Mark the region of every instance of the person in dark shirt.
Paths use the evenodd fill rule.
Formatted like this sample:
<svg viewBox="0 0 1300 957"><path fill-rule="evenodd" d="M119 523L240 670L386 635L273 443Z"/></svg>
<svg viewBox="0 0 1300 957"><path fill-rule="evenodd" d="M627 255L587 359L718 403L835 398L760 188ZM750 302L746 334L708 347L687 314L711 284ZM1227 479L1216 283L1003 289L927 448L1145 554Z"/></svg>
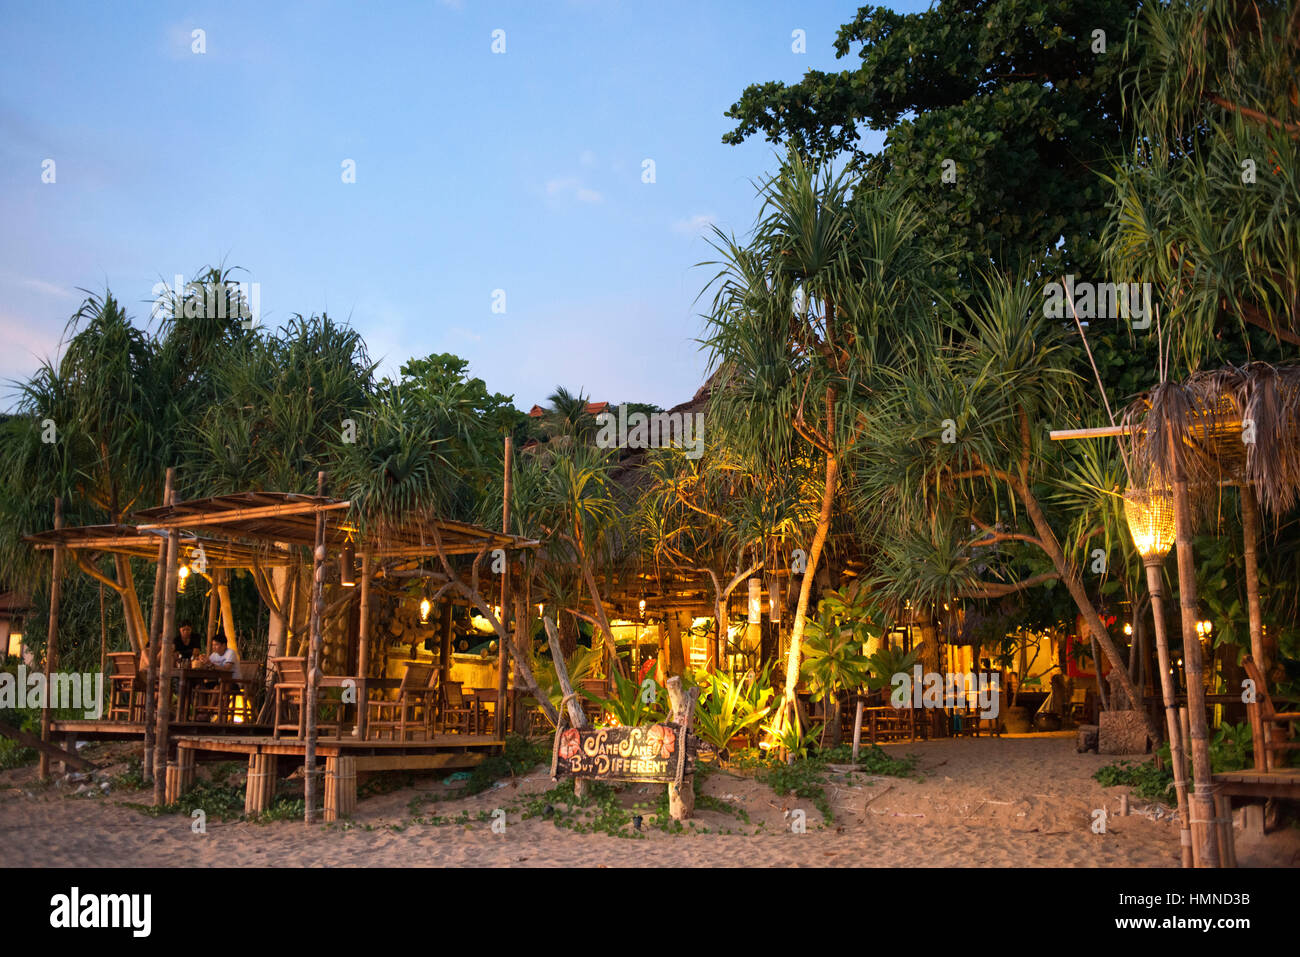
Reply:
<svg viewBox="0 0 1300 957"><path fill-rule="evenodd" d="M182 661L188 661L192 659L195 653L202 650L200 642L192 627L189 623L183 623L179 629L179 634L175 639L174 650Z"/></svg>

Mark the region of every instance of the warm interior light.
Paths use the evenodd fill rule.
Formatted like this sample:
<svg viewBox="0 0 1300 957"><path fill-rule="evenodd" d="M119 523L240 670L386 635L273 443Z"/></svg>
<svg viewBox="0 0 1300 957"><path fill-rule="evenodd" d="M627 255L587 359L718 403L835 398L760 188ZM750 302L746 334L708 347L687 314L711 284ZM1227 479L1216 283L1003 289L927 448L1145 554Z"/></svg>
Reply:
<svg viewBox="0 0 1300 957"><path fill-rule="evenodd" d="M185 593L188 578L190 574L190 569L188 565L181 565L178 570L177 593Z"/></svg>
<svg viewBox="0 0 1300 957"><path fill-rule="evenodd" d="M1163 558L1174 544L1175 527L1172 497L1167 490L1148 490L1137 488L1130 488L1125 492L1124 499L1126 519L1137 550L1143 559Z"/></svg>
<svg viewBox="0 0 1300 957"><path fill-rule="evenodd" d="M1133 632L1132 624L1126 622L1123 627L1124 635L1131 636Z"/></svg>
<svg viewBox="0 0 1300 957"><path fill-rule="evenodd" d="M21 658L23 636L22 632L10 632L7 653L10 657Z"/></svg>
<svg viewBox="0 0 1300 957"><path fill-rule="evenodd" d="M419 608L420 614L420 620L422 624L427 624L429 620L432 605L427 597L421 600Z"/></svg>
<svg viewBox="0 0 1300 957"><path fill-rule="evenodd" d="M640 614L644 615L646 607L646 601L643 599L641 599L638 606Z"/></svg>

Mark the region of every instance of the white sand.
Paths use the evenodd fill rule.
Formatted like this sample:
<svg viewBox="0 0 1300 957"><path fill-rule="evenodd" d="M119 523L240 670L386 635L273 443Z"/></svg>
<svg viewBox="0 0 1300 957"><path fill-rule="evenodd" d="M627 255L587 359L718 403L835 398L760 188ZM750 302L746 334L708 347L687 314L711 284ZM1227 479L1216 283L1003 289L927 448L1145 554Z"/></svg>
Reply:
<svg viewBox="0 0 1300 957"><path fill-rule="evenodd" d="M1102 789L1090 776L1114 758L1075 753L1073 736L1015 738L946 740L888 746L892 754L920 754L920 779L844 777L838 774L828 792L835 818L827 827L809 800L779 795L748 776L723 772L708 777L704 792L745 810L749 823L717 810L699 810L695 825L712 833L667 834L650 829L642 839L575 833L543 818L521 820L518 812L507 814L504 834L475 819L553 786L543 770L474 797L427 804L418 815L450 818L468 810L472 823L459 825L412 824L411 798L445 790L435 777L416 778L414 786L360 801L352 827L306 826L298 820L263 825L209 821L206 834L194 834L186 816L149 817L116 802L148 800L144 791L75 798L64 789L36 786L33 768L0 773L0 866L389 866L418 865L551 866L1178 866L1177 826L1138 815L1118 817L1120 788ZM1241 864L1288 866L1300 860L1300 838L1289 828L1256 845L1237 838ZM629 784L623 801L655 802L656 787ZM1093 810L1105 807L1109 813L1105 834L1092 833ZM791 833L787 811L806 813L807 833Z"/></svg>

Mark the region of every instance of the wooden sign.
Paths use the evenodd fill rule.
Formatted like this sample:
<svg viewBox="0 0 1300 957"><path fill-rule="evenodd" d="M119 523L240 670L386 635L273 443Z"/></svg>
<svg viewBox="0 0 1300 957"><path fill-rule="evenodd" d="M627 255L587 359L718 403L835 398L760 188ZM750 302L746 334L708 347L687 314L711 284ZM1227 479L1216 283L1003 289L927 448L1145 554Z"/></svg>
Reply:
<svg viewBox="0 0 1300 957"><path fill-rule="evenodd" d="M649 782L681 785L685 775L693 772L694 740L675 723L662 723L649 726L603 728L592 730L566 728L562 719L556 731L553 749L552 778L560 774L606 781Z"/></svg>

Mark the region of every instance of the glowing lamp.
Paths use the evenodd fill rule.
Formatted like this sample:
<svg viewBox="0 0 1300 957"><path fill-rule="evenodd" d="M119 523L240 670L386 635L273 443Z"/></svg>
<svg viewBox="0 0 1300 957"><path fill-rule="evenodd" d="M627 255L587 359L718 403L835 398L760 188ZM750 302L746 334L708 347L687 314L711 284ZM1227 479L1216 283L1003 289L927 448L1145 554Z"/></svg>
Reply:
<svg viewBox="0 0 1300 957"><path fill-rule="evenodd" d="M748 624L761 624L762 598L762 584L761 579L755 577L748 580Z"/></svg>
<svg viewBox="0 0 1300 957"><path fill-rule="evenodd" d="M1172 496L1166 490L1147 490L1130 488L1124 495L1125 516L1136 548L1144 561L1155 561L1163 559L1167 555L1175 540L1175 523Z"/></svg>
<svg viewBox="0 0 1300 957"><path fill-rule="evenodd" d="M432 605L427 597L421 600L419 608L420 621L423 625L428 623Z"/></svg>
<svg viewBox="0 0 1300 957"><path fill-rule="evenodd" d="M1123 629L1125 636L1131 636L1133 632L1132 624L1125 622Z"/></svg>
<svg viewBox="0 0 1300 957"><path fill-rule="evenodd" d="M185 593L188 579L191 572L188 565L181 565L178 570L177 588L177 592L181 594Z"/></svg>
<svg viewBox="0 0 1300 957"><path fill-rule="evenodd" d="M340 584L344 587L355 587L356 583L354 572L355 550L354 546L349 542L344 545L340 557Z"/></svg>

